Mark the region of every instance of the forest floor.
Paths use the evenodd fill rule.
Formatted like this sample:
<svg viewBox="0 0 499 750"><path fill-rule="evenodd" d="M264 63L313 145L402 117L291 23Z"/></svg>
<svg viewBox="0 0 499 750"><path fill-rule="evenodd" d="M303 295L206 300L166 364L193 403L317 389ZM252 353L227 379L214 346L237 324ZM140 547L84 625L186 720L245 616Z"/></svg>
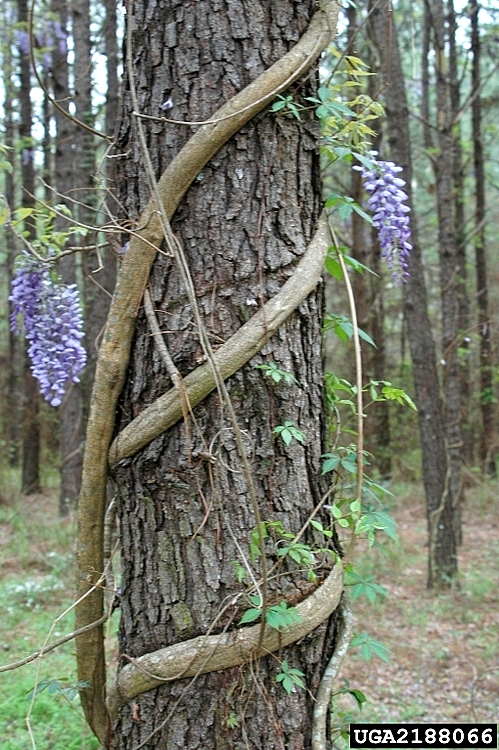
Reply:
<svg viewBox="0 0 499 750"><path fill-rule="evenodd" d="M27 497L21 497L10 489L18 483L3 477L0 489L0 664L6 665L40 649L46 641L50 643L72 630L74 622L73 612L69 610L74 598L74 544L76 528L73 518L61 520L58 515L58 494L55 488ZM13 671L0 674L0 750L96 750L99 745L84 722L77 695L74 642L68 642L45 657ZM31 695L34 685L38 685L35 702L31 705ZM56 619L67 610L66 617ZM27 718L32 732L30 737Z"/></svg>
<svg viewBox="0 0 499 750"><path fill-rule="evenodd" d="M356 632L367 632L392 651L390 665L374 657L366 663L352 647L343 665L337 684L340 688L343 678L366 695L367 701L361 712L352 711L357 722L497 722L499 717L499 495L496 482L469 488L463 513L464 537L459 553L460 580L451 590L437 594L426 589L426 527L422 489L416 484L404 485L393 501L392 514L397 522L400 544L388 543L386 556L376 551L357 550L358 571L373 576L389 593L372 604L362 597L352 603ZM0 496L0 643L1 663L9 662L41 647L56 617L71 603L74 575L73 571L74 521L58 519L56 490L27 498ZM77 698L69 704L63 689L75 686L74 644L69 643L43 659L38 680L52 680L52 686L37 695L31 722L37 750L93 750L97 745L80 717ZM32 748L25 721L30 704L26 697L35 682L36 663L0 676L0 733L2 750L26 750ZM55 623L50 640L71 630L73 618L71 613L62 621ZM347 695L336 698L337 709L351 711L353 702Z"/></svg>
<svg viewBox="0 0 499 750"><path fill-rule="evenodd" d="M352 603L355 632L367 632L392 651L390 665L374 657L367 663L350 651L339 676L348 679L350 687L362 690L368 699L355 721L374 722L499 722L499 494L496 482L467 488L463 515L463 543L459 550L459 579L450 591L436 593L427 589L427 532L422 489L415 485L406 489L396 500L396 508L391 512L398 524L399 545L389 545L386 557L376 550L357 556L363 574L370 574L387 590L388 595L372 604L364 596Z"/></svg>

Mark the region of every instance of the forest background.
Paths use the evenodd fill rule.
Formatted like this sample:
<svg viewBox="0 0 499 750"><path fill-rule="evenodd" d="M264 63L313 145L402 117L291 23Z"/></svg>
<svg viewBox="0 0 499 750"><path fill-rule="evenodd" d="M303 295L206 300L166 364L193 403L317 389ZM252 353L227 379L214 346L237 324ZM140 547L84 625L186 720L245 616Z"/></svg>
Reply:
<svg viewBox="0 0 499 750"><path fill-rule="evenodd" d="M344 282L343 257L350 270L362 347L365 417L363 427L366 468L378 505L401 521L420 557L405 568L425 566L424 580L440 599L427 599L431 626L447 616L434 602L459 609L470 591L478 621L490 611L492 584L470 589L468 574L489 582L490 566L480 567L497 542L479 535L497 527L496 484L498 359L498 264L494 252L498 181L496 147L498 9L495 3L389 2L368 0L342 7L335 44L321 57L319 99L306 99L297 84L268 106L274 120L299 122L315 109L322 128L321 165L325 201L338 241L326 260L326 310L324 336L329 432L341 435L323 464L323 475L343 471L346 485L358 476L358 394L355 361L357 331ZM116 276L133 229L118 183L117 153L111 144L123 103L120 87L124 74L124 10L113 3L55 2L30 8L23 0L2 4L1 63L3 68L1 262L5 270L0 288L2 554L6 575L2 590L9 630L25 618L41 617L34 636L22 636L38 649L54 616L51 598L63 609L71 598L73 519L80 488L86 426L97 357ZM26 356L26 343L11 328L12 304L9 297L20 256L27 251L45 258L57 253L57 271L63 284L76 284L81 297L88 362L80 383L71 384L59 405L49 405L42 397ZM403 167L411 213L412 245L408 277L401 285L392 277L375 231L364 214L367 196L361 174L352 164L368 164L371 150ZM356 632L354 643L367 660L365 681L376 678L383 700L384 675L372 659L388 660L386 592L404 584L375 579L373 569L386 564L386 576L404 575L403 554L391 551L388 564L366 557L346 580L354 599L377 600L376 616L357 603L359 616L371 621L371 634ZM84 729L75 729L56 699L73 698L84 685L71 670L71 643L61 662L64 677L49 667L45 677L19 677L21 694L37 683L25 710L31 722L47 711L51 719L36 747L59 747L55 735L69 732L65 747L94 747ZM471 712L492 721L496 653L491 646L499 623L492 616L484 635L485 663L478 660L469 684ZM11 748L25 747L22 698L18 695L2 704ZM178 119L175 100L163 91L155 103L157 117ZM295 376L269 359L261 372L276 384ZM280 426L281 439L300 442L305 434L291 421ZM450 659L449 633L445 632L435 664ZM339 703L335 719L339 732L351 713ZM6 639L5 650L24 657L27 647ZM32 550L34 530L25 509L44 527ZM393 539L395 531L384 515L378 527ZM236 729L237 711L225 717L225 730ZM37 715L35 701L50 695ZM301 672L289 677L299 689ZM407 719L407 715L394 712L389 720ZM426 548L422 520L427 522Z"/></svg>

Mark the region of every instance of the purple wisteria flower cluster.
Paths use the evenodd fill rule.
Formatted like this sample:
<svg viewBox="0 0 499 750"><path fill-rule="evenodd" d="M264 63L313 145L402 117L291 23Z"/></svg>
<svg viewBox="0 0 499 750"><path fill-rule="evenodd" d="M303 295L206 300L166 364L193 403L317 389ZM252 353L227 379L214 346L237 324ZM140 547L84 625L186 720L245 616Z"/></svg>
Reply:
<svg viewBox="0 0 499 750"><path fill-rule="evenodd" d="M27 258L17 267L12 283L12 292L9 298L13 305L13 312L11 318L11 329L19 333L16 316L23 315L26 338L29 344L28 353L32 363L31 368L33 374L39 382L41 393L52 406L60 405L69 382L79 382L79 375L85 366L87 355L80 341L83 336L83 319L76 285L64 285L59 279L53 280L49 267L32 258Z"/></svg>
<svg viewBox="0 0 499 750"><path fill-rule="evenodd" d="M408 198L407 194L402 190L406 183L403 179L397 176L403 169L392 162L376 160L377 152L371 150L369 157L373 164L372 170L364 166L353 166L353 169L361 171L365 189L370 195L367 201L367 206L373 214L373 224L377 231L381 248L381 253L387 264L395 283L404 283L409 275L408 266L408 260L412 247L410 240L410 224L408 215L410 208L404 203Z"/></svg>
<svg viewBox="0 0 499 750"><path fill-rule="evenodd" d="M67 55L68 48L67 43L68 36L66 32L59 21L53 20L48 20L41 29L34 34L33 42L35 47L43 50L43 54L42 61L45 71L48 72L52 69L53 62L52 57L52 52L57 48L61 56ZM30 51L30 38L28 32L24 30L17 30L17 41L20 52L24 55L29 55Z"/></svg>

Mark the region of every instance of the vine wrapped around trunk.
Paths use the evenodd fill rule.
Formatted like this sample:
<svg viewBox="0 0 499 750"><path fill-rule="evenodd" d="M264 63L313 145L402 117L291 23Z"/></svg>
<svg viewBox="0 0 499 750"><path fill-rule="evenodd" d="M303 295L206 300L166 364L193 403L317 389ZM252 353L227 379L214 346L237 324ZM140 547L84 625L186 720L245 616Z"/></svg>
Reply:
<svg viewBox="0 0 499 750"><path fill-rule="evenodd" d="M163 235L163 229L154 201L150 200L138 218L128 251L123 260L98 361L87 434L82 487L79 508L79 529L77 554L80 583L78 596L83 597L95 583L103 569L103 523L105 504L105 490L108 468L107 456L115 426L116 406L126 378L132 339L143 293ZM286 52L286 47L296 38L299 27L303 25L312 3L304 2L299 14L292 19L294 25L291 32L282 32L282 38L265 57L279 59L208 119L217 121L201 127L187 142L164 171L159 183L161 199L168 217L172 217L189 187L225 143L262 110L280 92L304 75L330 41L335 28L338 10L336 2L327 2L310 19L309 25L298 42ZM78 678L89 683L91 688L81 691L82 703L88 721L103 744L108 745L110 734L105 699L105 670L102 627L95 629L77 638ZM295 228L292 218L283 211L289 232L278 255L273 258L277 271L281 265L288 267L305 251L304 234L311 236L318 211L319 187L317 183L310 191L305 185L300 187L303 205ZM311 335L307 356L320 358L320 322L316 318L320 301L314 296L304 304L287 334L296 337L302 325L302 334ZM312 432L316 428L319 439L313 439L314 445L301 455L305 484L294 489L316 498L319 488L311 473L313 464L317 473L322 427L313 427L318 415L310 413L306 420ZM280 126L282 139L297 148L297 132L303 145L296 152L308 169L318 167L306 154L313 154L314 138L309 125L295 125L284 122ZM83 627L102 616L102 591L98 588L80 600L77 609L77 628ZM299 365L305 385L311 390L300 398L299 406L304 409L311 409L315 398L315 411L321 408L321 385L313 366ZM137 513L149 513L149 499L137 497L137 492L130 494L125 467L119 466L117 475L122 501L122 526L129 511L126 504L138 502L143 506ZM155 538L165 548L157 555L164 574L173 575L171 567L176 561L168 549L169 539L160 532ZM258 222L262 230L266 186L270 185L272 169L279 169L279 158L272 155L267 161L264 179L260 176L262 218ZM155 303L161 295L161 279L170 261L162 256L151 279L151 287ZM136 12L138 25L134 35L140 42L147 31L145 27L160 10L155 6L146 23L141 6ZM282 274L273 274L265 290L259 290L271 298L283 280ZM184 7L168 26L168 34L175 36L175 23L182 25L192 9ZM323 625L321 632L325 644L334 642L334 625L332 630ZM212 396L202 415L218 413L218 406ZM178 364L180 370L191 369L198 355L191 351L190 361ZM262 257L261 238L253 242L259 264ZM123 404L130 398L130 386L134 385L128 374ZM222 433L213 435L215 442L219 439L230 452L222 425ZM323 253L327 248L327 233L323 232L321 240ZM131 600L124 607L129 615L136 604ZM157 126L152 125L153 141L159 142ZM141 455L140 462L154 448L154 442ZM238 141L239 147L248 136L246 129ZM204 187L202 179L196 186L196 196ZM299 296L294 305L289 304L289 313L302 301ZM138 647L126 643L125 649L129 653ZM153 153L155 164L160 167L161 157ZM130 421L126 406L122 421ZM145 398L149 400L156 388L157 382ZM122 128L121 142L129 138ZM139 205L145 192L139 187ZM261 133L270 134L268 122ZM237 494L244 492L236 480ZM245 370L250 385L254 378ZM237 393L231 390L232 399L241 397ZM181 235L186 221L181 225L177 225ZM153 56L157 49L153 42L151 48ZM152 642L160 636L153 631ZM279 19L278 28L287 28ZM210 173L217 164L216 159L210 167ZM117 730L122 739L127 732ZM175 428L175 441L181 428ZM186 119L192 116L187 106ZM164 629L160 646L165 643ZM175 278L172 267L167 271ZM259 128L266 121L259 119ZM283 337L278 335L281 348ZM138 169L135 162L131 171ZM137 114L129 113L132 120ZM151 27L154 39L156 30Z"/></svg>

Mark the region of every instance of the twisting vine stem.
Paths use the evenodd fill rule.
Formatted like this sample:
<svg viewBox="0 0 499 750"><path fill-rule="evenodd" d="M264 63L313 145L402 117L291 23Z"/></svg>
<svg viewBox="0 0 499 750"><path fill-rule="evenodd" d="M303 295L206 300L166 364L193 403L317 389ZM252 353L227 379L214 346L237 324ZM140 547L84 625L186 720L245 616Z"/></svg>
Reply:
<svg viewBox="0 0 499 750"><path fill-rule="evenodd" d="M330 712L332 691L334 683L340 669L343 660L348 650L353 630L353 616L347 601L343 599L340 606L342 617L334 652L323 674L316 697L316 702L314 708L312 731L312 750L327 750L327 718Z"/></svg>
<svg viewBox="0 0 499 750"><path fill-rule="evenodd" d="M156 190L139 219L139 227L131 238L129 250L123 259L98 359L88 424L81 493L78 507L79 529L77 544L77 564L79 580L79 603L76 609L76 629L83 627L101 618L103 609L102 590L80 599L95 583L103 569L103 534L108 462L107 457L114 427L115 410L124 382L136 318L156 253L163 238L165 226L161 213L170 220L186 191L207 162L244 124L261 111L273 97L283 91L314 63L330 41L335 31L339 7L337 0L326 0L312 18L306 32L291 50L213 115L214 123L200 127L170 164L161 177ZM88 722L103 745L108 746L110 728L105 701L106 679L102 626L78 636L77 643L78 680L89 682L90 687L81 692L82 705ZM289 314L297 307L290 305Z"/></svg>
<svg viewBox="0 0 499 750"><path fill-rule="evenodd" d="M363 386L362 375L362 363L361 348L358 325L356 307L353 291L348 272L334 229L331 224L330 227L334 245L342 271L349 302L350 311L352 322L354 350L355 354L357 417L357 470L356 499L360 501L362 496L364 439L363 434L363 399L362 390Z"/></svg>

